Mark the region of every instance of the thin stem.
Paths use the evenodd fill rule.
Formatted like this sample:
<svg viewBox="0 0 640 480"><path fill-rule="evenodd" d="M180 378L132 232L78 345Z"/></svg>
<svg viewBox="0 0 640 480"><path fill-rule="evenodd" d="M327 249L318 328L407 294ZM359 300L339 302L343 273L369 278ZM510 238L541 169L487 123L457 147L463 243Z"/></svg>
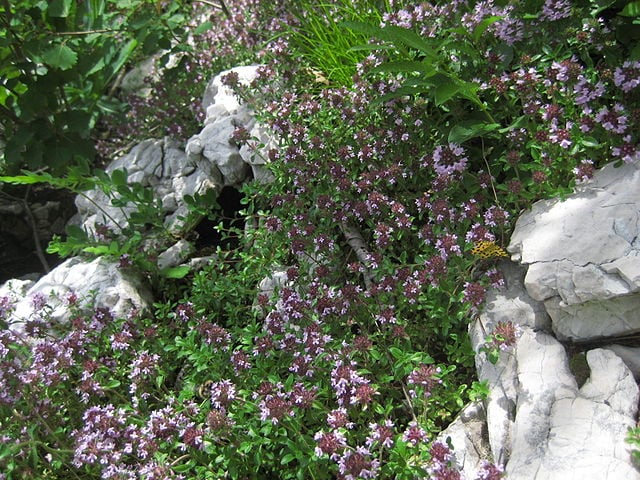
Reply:
<svg viewBox="0 0 640 480"><path fill-rule="evenodd" d="M215 3L207 0L196 0L198 1L214 8L222 10L227 17L230 18L231 16L229 11L224 1L225 0L218 0L218 4Z"/></svg>
<svg viewBox="0 0 640 480"><path fill-rule="evenodd" d="M116 220L102 207L91 198L83 192L77 192L78 194L87 200L91 203L110 220L121 230L119 231L124 231L124 226L123 228L117 220Z"/></svg>
<svg viewBox="0 0 640 480"><path fill-rule="evenodd" d="M116 32L119 30L113 29L99 29L95 30L81 31L57 32L49 32L56 36L69 36L86 35L90 34L103 33Z"/></svg>
<svg viewBox="0 0 640 480"><path fill-rule="evenodd" d="M32 232L34 242L36 249L36 254L41 263L45 270L48 274L51 270L45 257L43 251L39 236L35 219L30 208L27 200L30 190L28 187L27 191L23 200L22 200Z"/></svg>
<svg viewBox="0 0 640 480"><path fill-rule="evenodd" d="M487 173L488 173L490 177L491 187L496 203L497 204L499 204L497 193L494 186L493 177L491 173L491 169L485 154L484 141L485 140L481 139L482 145L482 154L483 160L487 168Z"/></svg>

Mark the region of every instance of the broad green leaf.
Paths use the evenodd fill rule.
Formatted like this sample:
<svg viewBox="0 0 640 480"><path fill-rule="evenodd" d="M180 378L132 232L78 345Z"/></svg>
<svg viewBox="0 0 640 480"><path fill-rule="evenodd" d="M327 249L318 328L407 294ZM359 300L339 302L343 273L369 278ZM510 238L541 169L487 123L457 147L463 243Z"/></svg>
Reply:
<svg viewBox="0 0 640 480"><path fill-rule="evenodd" d="M632 1L634 2L629 2L619 14L619 15L623 16L634 17L639 17L640 15L640 1Z"/></svg>
<svg viewBox="0 0 640 480"><path fill-rule="evenodd" d="M472 34L472 38L475 43L477 43L489 26L498 21L504 17L496 16L492 16L483 19L475 28Z"/></svg>
<svg viewBox="0 0 640 480"><path fill-rule="evenodd" d="M194 30L193 34L196 35L200 35L206 32L212 28L213 24L211 21L206 21L200 25Z"/></svg>
<svg viewBox="0 0 640 480"><path fill-rule="evenodd" d="M66 232L69 238L78 241L88 241L88 237L85 231L80 227L76 225L71 224L66 227Z"/></svg>
<svg viewBox="0 0 640 480"><path fill-rule="evenodd" d="M422 73L426 77L434 75L438 72L431 64L426 62L410 61L396 61L384 63L372 69L371 72L407 72L411 73L416 72Z"/></svg>
<svg viewBox="0 0 640 480"><path fill-rule="evenodd" d="M128 176L126 170L122 169L115 169L111 174L111 180L115 186L120 187L118 186L123 186L127 185L127 178Z"/></svg>
<svg viewBox="0 0 640 480"><path fill-rule="evenodd" d="M48 7L48 12L49 16L54 17L65 18L69 15L72 3L72 0L52 0Z"/></svg>
<svg viewBox="0 0 640 480"><path fill-rule="evenodd" d="M393 42L401 42L410 47L420 51L424 55L433 59L437 58L436 52L438 43L437 43L432 40L423 38L412 30L391 25L383 28L385 40L389 40Z"/></svg>
<svg viewBox="0 0 640 480"><path fill-rule="evenodd" d="M50 66L64 70L68 70L76 64L77 60L77 53L67 46L62 44L59 44L46 51L42 56L43 61Z"/></svg>
<svg viewBox="0 0 640 480"><path fill-rule="evenodd" d="M99 245L97 246L88 246L82 249L83 252L90 253L96 255L104 255L110 253L110 249L109 246L105 245Z"/></svg>
<svg viewBox="0 0 640 480"><path fill-rule="evenodd" d="M438 82L434 90L434 99L437 106L441 106L449 100L454 97L461 92L462 89L460 85L452 79L447 80L449 81L442 81Z"/></svg>
<svg viewBox="0 0 640 480"><path fill-rule="evenodd" d="M448 136L448 142L453 143L460 144L469 139L482 136L497 129L500 124L492 123L481 123L463 124L458 124L451 129Z"/></svg>
<svg viewBox="0 0 640 480"><path fill-rule="evenodd" d="M167 268L161 271L162 276L166 278L173 279L181 279L185 277L189 273L191 269L190 267L185 265L186 266L180 266Z"/></svg>

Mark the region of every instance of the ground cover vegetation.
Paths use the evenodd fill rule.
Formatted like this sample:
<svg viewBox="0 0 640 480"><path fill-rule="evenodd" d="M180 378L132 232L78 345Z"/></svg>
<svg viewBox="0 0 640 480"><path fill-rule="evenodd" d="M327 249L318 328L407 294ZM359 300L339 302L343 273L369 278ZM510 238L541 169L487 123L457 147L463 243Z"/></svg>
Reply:
<svg viewBox="0 0 640 480"><path fill-rule="evenodd" d="M552 0L512 2L295 1L230 0L199 4L209 15L172 78L152 97L131 106L129 123L149 127L145 130L187 136L193 132L169 110L178 103L165 97L171 84L181 84L185 106L198 99L197 85L238 59L260 64L258 79L246 87L231 73L224 80L279 137L280 147L267 152L241 128L230 139L266 157L275 179L270 185L250 183L243 187L245 216L252 225L235 248L218 251L219 261L178 281L166 278L156 283L155 312L133 312L126 318L116 318L72 292L64 299L76 314L68 325L51 325L46 296L31 299L38 313L24 320L29 339L7 328L0 333L0 465L3 478L314 478L460 479L449 444L435 437L467 402L484 395L484 385L474 382L473 357L466 328L481 307L487 287L501 288L503 281L496 267L517 214L537 199L566 194L606 162L637 162L640 77L638 3ZM515 325L503 322L488 332L484 351L494 362L518 334ZM124 187L120 173L115 179L97 175L134 199L147 200L135 187ZM259 294L257 284L276 271L280 280L274 292ZM171 10L170 2L116 2L125 13L140 4ZM477 478L501 479L501 467L487 463ZM126 143L137 138L114 119L113 132ZM0 318L6 319L13 309L11 297L0 301ZM205 197L190 199L195 213L206 214ZM75 247L66 251L61 240L55 246L62 253L82 253L77 234ZM39 181L30 173L13 182ZM628 437L637 444L637 430Z"/></svg>

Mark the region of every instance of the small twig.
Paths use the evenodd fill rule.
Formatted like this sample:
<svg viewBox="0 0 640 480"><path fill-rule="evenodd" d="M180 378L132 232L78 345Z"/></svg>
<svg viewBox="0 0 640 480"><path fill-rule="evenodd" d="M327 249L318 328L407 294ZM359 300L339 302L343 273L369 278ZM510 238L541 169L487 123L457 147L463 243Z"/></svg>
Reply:
<svg viewBox="0 0 640 480"><path fill-rule="evenodd" d="M229 11L224 2L224 0L218 0L219 4L206 0L196 0L198 1L214 8L222 10L226 16L230 18L231 16Z"/></svg>
<svg viewBox="0 0 640 480"><path fill-rule="evenodd" d="M51 270L46 260L39 237L35 220L28 203L28 198L30 191L28 187L25 196L23 199L18 198L4 192L0 192L5 197L21 203L26 213L28 223L32 231L33 238L37 256L46 272L48 274Z"/></svg>
<svg viewBox="0 0 640 480"><path fill-rule="evenodd" d="M482 147L482 157L485 164L487 168L487 173L488 173L490 177L491 187L496 203L498 203L498 197L495 188L490 166L488 162L485 154L484 141L485 140L481 139Z"/></svg>
<svg viewBox="0 0 640 480"><path fill-rule="evenodd" d="M341 222L340 225L341 230L348 244L353 250L359 260L365 266L364 278L365 286L368 290L372 286L373 280L373 275L369 267L371 255L367 249L366 244L360 232L356 226L352 224L348 224L345 222Z"/></svg>
<svg viewBox="0 0 640 480"><path fill-rule="evenodd" d="M80 31L58 32L50 32L55 36L63 36L68 35L73 36L93 34L102 33L116 32L119 30L113 29L98 29L96 30Z"/></svg>
<svg viewBox="0 0 640 480"><path fill-rule="evenodd" d="M49 273L51 270L45 257L43 251L41 243L39 237L36 223L28 203L27 199L29 192L28 188L24 199L22 201L30 226L32 230L33 238L36 250L36 254L46 273Z"/></svg>

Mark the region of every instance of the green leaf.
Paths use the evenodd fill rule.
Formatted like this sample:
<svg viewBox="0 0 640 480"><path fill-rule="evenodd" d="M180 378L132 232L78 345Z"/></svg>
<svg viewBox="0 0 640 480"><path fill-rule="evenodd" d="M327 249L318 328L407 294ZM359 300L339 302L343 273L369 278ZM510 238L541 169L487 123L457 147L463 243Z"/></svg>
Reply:
<svg viewBox="0 0 640 480"><path fill-rule="evenodd" d="M115 169L111 174L111 180L114 186L119 187L126 186L127 184L127 177L128 179L127 171L124 169Z"/></svg>
<svg viewBox="0 0 640 480"><path fill-rule="evenodd" d="M53 0L48 7L48 14L52 17L65 18L69 15L72 3L72 0Z"/></svg>
<svg viewBox="0 0 640 480"><path fill-rule="evenodd" d="M206 32L212 28L213 24L211 21L206 21L197 27L193 32L194 35L200 35Z"/></svg>
<svg viewBox="0 0 640 480"><path fill-rule="evenodd" d="M453 143L460 144L472 138L479 137L496 130L501 125L494 123L466 123L464 122L455 126L449 131L448 142Z"/></svg>
<svg viewBox="0 0 640 480"><path fill-rule="evenodd" d="M119 380L115 379L111 379L107 384L103 385L103 388L110 390L114 389L120 386L121 384L121 382Z"/></svg>
<svg viewBox="0 0 640 480"><path fill-rule="evenodd" d="M431 63L414 61L395 61L384 63L372 69L371 72L404 72L411 73L418 72L427 78L436 74L437 70L433 67Z"/></svg>
<svg viewBox="0 0 640 480"><path fill-rule="evenodd" d="M110 247L106 245L98 245L96 246L88 246L83 248L82 251L88 253L96 255L105 255L109 253L110 253Z"/></svg>
<svg viewBox="0 0 640 480"><path fill-rule="evenodd" d="M483 34L487 29L491 25L496 22L502 19L504 17L496 16L493 16L485 18L477 25L472 34L472 38L475 43L477 43Z"/></svg>
<svg viewBox="0 0 640 480"><path fill-rule="evenodd" d="M67 46L62 44L58 44L46 51L42 56L43 61L50 66L64 70L68 70L76 64L77 60L77 53Z"/></svg>
<svg viewBox="0 0 640 480"><path fill-rule="evenodd" d="M437 58L436 52L437 48L436 45L440 43L442 40L425 39L415 32L409 29L399 27L392 25L390 25L382 28L384 40L388 40L394 42L401 42L409 47L417 50L427 57L434 59Z"/></svg>
<svg viewBox="0 0 640 480"><path fill-rule="evenodd" d="M438 82L435 88L434 95L434 99L437 106L441 106L449 100L457 95L462 89L460 85L453 81L446 81L442 82Z"/></svg>
<svg viewBox="0 0 640 480"><path fill-rule="evenodd" d="M164 278L175 279L181 279L185 277L190 271L191 267L185 265L181 266L171 267L165 269L160 272Z"/></svg>
<svg viewBox="0 0 640 480"><path fill-rule="evenodd" d="M634 1L628 3L619 14L619 15L623 16L632 17L639 17L640 15L640 1Z"/></svg>

